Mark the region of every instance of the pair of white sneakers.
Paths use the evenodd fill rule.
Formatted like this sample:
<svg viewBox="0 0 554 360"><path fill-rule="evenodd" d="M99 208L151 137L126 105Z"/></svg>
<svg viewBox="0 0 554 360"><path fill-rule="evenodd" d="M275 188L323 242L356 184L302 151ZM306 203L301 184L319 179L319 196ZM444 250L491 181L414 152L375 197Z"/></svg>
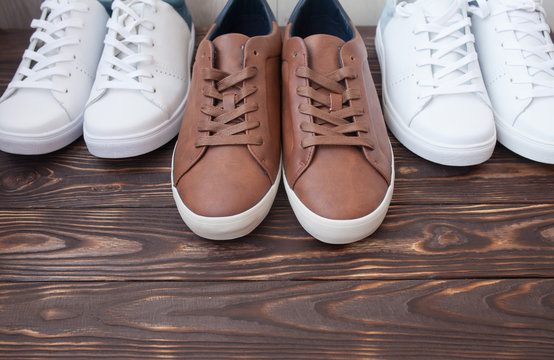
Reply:
<svg viewBox="0 0 554 360"><path fill-rule="evenodd" d="M0 100L0 150L14 154L33 155L53 152L71 143L83 134L89 150L93 155L105 158L121 158L141 155L162 146L178 134L189 88L190 70L194 45L194 28L184 0L95 0L45 0L41 5L42 14L40 20L33 20L31 27L36 29L15 76Z"/></svg>
<svg viewBox="0 0 554 360"><path fill-rule="evenodd" d="M390 130L406 147L423 158L441 164L455 166L475 165L490 159L497 140L512 151L535 161L554 164L554 49L541 0L413 0L409 1L387 0L377 31L376 45L383 76L383 100L386 120Z"/></svg>

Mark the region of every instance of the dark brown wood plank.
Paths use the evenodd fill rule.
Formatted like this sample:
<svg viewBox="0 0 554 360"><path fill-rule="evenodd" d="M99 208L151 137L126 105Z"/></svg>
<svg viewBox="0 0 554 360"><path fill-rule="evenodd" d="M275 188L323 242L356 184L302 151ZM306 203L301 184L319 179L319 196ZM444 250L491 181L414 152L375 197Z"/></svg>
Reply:
<svg viewBox="0 0 554 360"><path fill-rule="evenodd" d="M174 145L174 141L160 149L137 159L106 160L97 158L89 154L82 137L72 145L54 153L40 156L18 156L0 152L0 204L0 208L21 208L92 207L110 207L119 206L142 207L174 207L170 184L171 157Z"/></svg>
<svg viewBox="0 0 554 360"><path fill-rule="evenodd" d="M53 154L29 157L17 156L0 152L0 208L107 207L120 206L174 208L170 185L170 168L174 141L156 151L138 158L118 160L97 159L88 153L84 142L81 138L75 143ZM394 146L397 176L393 204L479 204L488 203L511 204L515 203L544 204L554 204L554 197L544 195L554 193L554 166L535 163L519 158L500 146L493 159L483 165L469 168L454 168L434 164L414 156L394 140ZM287 201L281 193L281 201Z"/></svg>
<svg viewBox="0 0 554 360"><path fill-rule="evenodd" d="M551 360L554 354L554 280L529 280L360 282L309 282L153 283L124 283L0 284L0 349L0 359L88 358L148 359L159 358L222 359L352 359L500 359Z"/></svg>
<svg viewBox="0 0 554 360"><path fill-rule="evenodd" d="M0 280L20 281L157 280L205 280L408 279L435 279L525 277L554 277L554 205L534 205L506 207L490 205L474 206L393 206L382 227L370 239L346 246L330 246L316 241L301 229L286 202L277 201L267 220L247 238L228 242L213 242L201 239L191 233L182 221L176 209L139 209L125 208L88 210L84 209L12 210L0 211Z"/></svg>
<svg viewBox="0 0 554 360"><path fill-rule="evenodd" d="M29 45L29 38L33 31L23 30L0 30L0 94L3 94L10 81L11 81L18 66L25 48Z"/></svg>
<svg viewBox="0 0 554 360"><path fill-rule="evenodd" d="M7 29L24 29L28 28L33 18L40 18L41 14L40 6L41 0L4 0L0 2L0 28Z"/></svg>

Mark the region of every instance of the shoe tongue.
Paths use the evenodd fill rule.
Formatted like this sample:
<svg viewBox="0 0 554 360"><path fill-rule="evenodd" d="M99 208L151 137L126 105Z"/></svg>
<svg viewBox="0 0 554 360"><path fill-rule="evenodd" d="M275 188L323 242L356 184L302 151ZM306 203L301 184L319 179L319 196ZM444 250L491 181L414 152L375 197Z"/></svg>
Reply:
<svg viewBox="0 0 554 360"><path fill-rule="evenodd" d="M433 18L439 17L445 13L452 5L457 0L419 0L417 3L423 10L426 16Z"/></svg>
<svg viewBox="0 0 554 360"><path fill-rule="evenodd" d="M53 24L57 24L63 21L70 20L70 13L65 13L60 16L53 18L52 16L53 12L49 12L46 17L45 20ZM66 31L64 30L60 30L50 35L56 40L65 37ZM69 0L55 0L54 3L60 6L67 5L69 2ZM60 51L60 49L54 49L43 55L48 56L58 54ZM39 40L37 50L45 44ZM55 67L53 65L49 67Z"/></svg>
<svg viewBox="0 0 554 360"><path fill-rule="evenodd" d="M308 52L308 65L312 70L324 75L331 73L341 68L340 53L340 48L344 45L344 41L334 36L323 34L318 34L305 38L305 42ZM332 128L335 126L333 125L315 118L315 122L328 128ZM329 97L329 90L322 87L317 90L319 92Z"/></svg>
<svg viewBox="0 0 554 360"><path fill-rule="evenodd" d="M127 29L130 33L134 35L138 35L140 31L140 26L132 26L136 24L136 20L132 16L124 12L119 14L120 15L116 17L114 14L114 20L122 27ZM134 0L128 3L129 7L140 17L144 15L146 4L139 0ZM135 53L139 53L139 47L135 42L131 42L126 44L129 49ZM127 54L121 52L115 56L118 58L121 59L127 58Z"/></svg>
<svg viewBox="0 0 554 360"><path fill-rule="evenodd" d="M445 15L450 8L455 5L458 6L458 0L420 0L416 2L422 9L428 21L432 21ZM455 23L463 19L463 14L461 10L459 10L450 18L445 18L443 23L441 25L446 27ZM439 45L443 45L447 46L451 43L456 41L462 34L459 32L434 42ZM459 61L464 56L456 51L452 51L442 57L442 59L452 63ZM457 71L449 74L442 78L444 80L456 80L458 77L463 75L463 71ZM434 72L440 71L443 67L433 67ZM430 38L434 40L435 35Z"/></svg>
<svg viewBox="0 0 554 360"><path fill-rule="evenodd" d="M144 14L146 6L142 1L136 1L136 0L129 3L128 2L129 7L138 15L142 17ZM128 26L136 21L130 16L126 16L123 20L123 24L124 26ZM138 29L134 29L135 31Z"/></svg>
<svg viewBox="0 0 554 360"><path fill-rule="evenodd" d="M231 33L218 36L213 42L215 54L214 64L215 68L229 73L234 73L240 71L243 67L244 47L249 37L245 35L236 33Z"/></svg>
<svg viewBox="0 0 554 360"><path fill-rule="evenodd" d="M213 40L214 52L214 68L232 74L242 71L243 67L244 47L249 37L245 35L236 33L228 33L220 36ZM232 87L222 92L223 96L236 93L236 88ZM239 124L242 119L235 119L228 124ZM223 106L225 109L225 99L223 102ZM222 103L217 101L215 102L217 107L217 103ZM228 107L233 108L232 104Z"/></svg>
<svg viewBox="0 0 554 360"><path fill-rule="evenodd" d="M340 48L346 43L341 39L332 35L320 34L305 37L305 43L308 50L308 66L313 70L322 74L326 74L335 71L341 67L339 54L340 52Z"/></svg>
<svg viewBox="0 0 554 360"><path fill-rule="evenodd" d="M499 4L510 8L514 8L518 9L508 12L508 16L516 21L514 23L518 24L522 27L529 26L533 26L542 22L540 12L536 10L542 4L541 0L497 0ZM517 40L522 46L530 48L545 46L551 41L541 34L541 39L529 35L516 30L515 33ZM530 75L537 80L552 81L553 77L543 71L535 74L531 73ZM540 63L546 61L542 58L533 54L527 54L526 60L535 61ZM517 14L528 16L529 14L533 14L531 20L528 22L521 23L522 18L517 16Z"/></svg>

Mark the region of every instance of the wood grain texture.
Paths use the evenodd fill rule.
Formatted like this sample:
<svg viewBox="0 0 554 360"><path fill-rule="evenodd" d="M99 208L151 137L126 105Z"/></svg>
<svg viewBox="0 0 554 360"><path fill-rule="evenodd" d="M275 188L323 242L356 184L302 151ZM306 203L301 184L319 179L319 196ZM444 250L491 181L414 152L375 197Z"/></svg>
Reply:
<svg viewBox="0 0 554 360"><path fill-rule="evenodd" d="M0 301L3 310L0 314L0 359L86 358L148 359L161 358L220 359L226 358L247 359L500 359L551 360L554 355L554 280L525 279L527 280L366 282L358 281L326 282L146 283L126 283L0 284Z"/></svg>
<svg viewBox="0 0 554 360"><path fill-rule="evenodd" d="M251 235L241 240L226 242L211 242L198 238L184 225L176 209L137 209L127 208L91 210L87 209L9 210L0 211L0 280L22 281L31 280L193 280L197 281L218 280L393 279L430 279L528 277L554 277L554 205L535 205L504 207L491 205L471 206L393 206L380 230L368 240L345 246L329 246L316 241L301 229L286 201L280 196L269 216Z"/></svg>
<svg viewBox="0 0 554 360"><path fill-rule="evenodd" d="M40 8L41 0L0 0L0 29L28 29L32 19L39 18L41 13Z"/></svg>
<svg viewBox="0 0 554 360"><path fill-rule="evenodd" d="M174 141L154 152L135 159L113 160L98 159L88 153L84 142L81 138L75 143L53 154L33 157L25 157L0 153L0 163L4 165L0 169L0 208L101 207L126 206L171 208L175 206L170 189L170 168ZM397 174L393 204L489 204L493 203L554 204L554 197L547 195L554 193L554 166L542 165L520 158L499 145L492 159L483 165L465 168L443 167L414 156L393 138ZM285 201L284 193L280 193L280 200Z"/></svg>
<svg viewBox="0 0 554 360"><path fill-rule="evenodd" d="M552 360L554 354L554 167L526 161L499 145L492 159L483 165L469 168L452 168L432 164L413 155L393 138L397 179L392 206L382 227L370 239L346 246L330 246L317 242L301 229L281 188L269 216L251 236L232 242L208 242L197 237L184 225L174 205L170 188L170 161L174 142L141 158L107 161L90 156L82 139L51 155L24 157L0 153L0 282L0 359L284 359L383 359L466 360L471 359ZM8 85L30 35L30 31L0 31L0 93ZM370 64L379 90L380 76L373 43L374 27L360 29L369 47ZM197 41L206 29L199 28Z"/></svg>

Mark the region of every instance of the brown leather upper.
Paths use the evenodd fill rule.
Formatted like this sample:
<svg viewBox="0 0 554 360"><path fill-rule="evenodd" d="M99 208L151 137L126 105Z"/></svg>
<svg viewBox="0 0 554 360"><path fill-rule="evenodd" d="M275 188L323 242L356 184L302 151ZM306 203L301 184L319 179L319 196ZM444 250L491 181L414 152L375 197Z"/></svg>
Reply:
<svg viewBox="0 0 554 360"><path fill-rule="evenodd" d="M207 37L202 40L197 51L191 82L191 86L175 154L173 172L175 185L185 205L192 211L200 216L219 217L236 215L253 207L263 198L276 179L279 170L281 145L280 140L280 109L279 70L281 47L281 36L277 24L273 21L273 29L270 35L251 37L234 33L221 35L212 42Z"/></svg>
<svg viewBox="0 0 554 360"><path fill-rule="evenodd" d="M313 212L326 218L343 220L363 217L375 210L383 200L392 180L392 156L390 144L379 101L369 68L367 50L359 32L355 29L355 38L347 42L331 35L317 34L305 38L289 37L291 24L286 27L282 55L282 112L283 154L286 177L288 184L303 203Z"/></svg>

